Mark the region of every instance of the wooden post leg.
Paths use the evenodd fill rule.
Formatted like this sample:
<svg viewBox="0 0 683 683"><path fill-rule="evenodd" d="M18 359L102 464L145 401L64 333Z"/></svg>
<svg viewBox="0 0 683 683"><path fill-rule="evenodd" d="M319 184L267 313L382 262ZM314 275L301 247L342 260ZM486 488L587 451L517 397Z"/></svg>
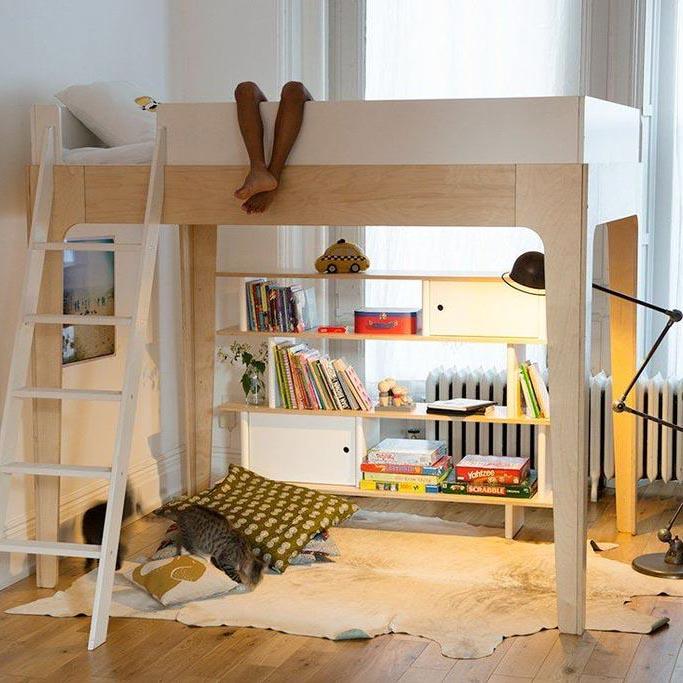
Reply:
<svg viewBox="0 0 683 683"><path fill-rule="evenodd" d="M186 487L190 493L205 489L210 485L214 394L215 324L215 294L217 225L188 225L180 227L182 312L185 390L186 456Z"/></svg>
<svg viewBox="0 0 683 683"><path fill-rule="evenodd" d="M85 222L85 203L83 167L71 166L61 166L54 169L54 198L48 237L49 241L63 241L70 227L76 224ZM36 386L62 387L62 331L60 325L37 325L34 334L32 369L32 380ZM36 462L59 463L61 459L61 423L62 407L60 401L40 399L33 401L33 457ZM60 495L60 481L58 477L36 476L34 486L36 525L36 539L58 541L60 517L59 503ZM40 297L39 312L61 314L63 310L63 255L59 252L46 254ZM56 585L59 576L58 557L41 555L36 557L36 582L39 587L51 588Z"/></svg>
<svg viewBox="0 0 683 683"><path fill-rule="evenodd" d="M525 507L518 505L505 505L505 539L513 539L524 525L525 511Z"/></svg>
<svg viewBox="0 0 683 683"><path fill-rule="evenodd" d="M554 530L558 623L562 633L582 634L585 626L586 565L586 503L588 436L588 390L590 335L590 267L592 260L592 229L587 227L586 212L585 167L579 165L539 166L517 166L517 225L535 228L543 238L545 253L546 296L550 385L550 430L554 496Z"/></svg>
<svg viewBox="0 0 683 683"><path fill-rule="evenodd" d="M613 413L616 498L616 523L618 532L637 534L637 470L636 447L636 418L626 413ZM614 401L620 396L637 371L637 305L610 296L610 334L611 368ZM637 215L622 219L607 223L608 239L609 287L617 291L637 297L638 229ZM635 405L632 397L629 404Z"/></svg>

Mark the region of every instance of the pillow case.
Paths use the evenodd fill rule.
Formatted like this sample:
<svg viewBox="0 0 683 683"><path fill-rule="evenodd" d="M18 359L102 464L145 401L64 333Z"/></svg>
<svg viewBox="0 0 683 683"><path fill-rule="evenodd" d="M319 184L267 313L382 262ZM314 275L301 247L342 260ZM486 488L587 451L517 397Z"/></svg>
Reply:
<svg viewBox="0 0 683 683"><path fill-rule="evenodd" d="M142 110L135 102L135 98L146 94L143 89L123 80L113 82L99 82L83 85L73 85L59 92L55 96L64 106L103 142L110 147L149 142L153 142L155 137L156 119L154 114Z"/></svg>
<svg viewBox="0 0 683 683"><path fill-rule="evenodd" d="M250 542L255 553L274 569L281 572L318 532L338 524L356 512L359 507L340 497L322 493L303 487L267 479L236 465L230 465L227 477L212 488L188 498L181 498L162 507L158 512L162 515L164 510L187 507L191 504L200 504L222 513Z"/></svg>
<svg viewBox="0 0 683 683"><path fill-rule="evenodd" d="M203 599L230 592L240 585L228 577L225 573L213 566L210 560L199 556L182 554L183 555L150 561L136 566L131 570L124 572L124 577L138 587L143 589L164 606L168 606Z"/></svg>

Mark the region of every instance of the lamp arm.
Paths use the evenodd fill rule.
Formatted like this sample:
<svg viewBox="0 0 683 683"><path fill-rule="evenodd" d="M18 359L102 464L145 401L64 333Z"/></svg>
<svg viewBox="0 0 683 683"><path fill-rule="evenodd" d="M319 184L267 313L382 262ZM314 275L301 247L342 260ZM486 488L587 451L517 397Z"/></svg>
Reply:
<svg viewBox="0 0 683 683"><path fill-rule="evenodd" d="M622 395L613 405L614 412L626 412L654 422L662 426L683 432L683 426L675 424L661 418L648 414L626 405L627 398L648 364L673 325L683 319L683 313L677 309L667 309L595 283L591 287L607 294L653 310L666 315L669 319L644 359L635 375L624 391ZM671 523L671 525L683 506L682 504Z"/></svg>
<svg viewBox="0 0 683 683"><path fill-rule="evenodd" d="M683 503L681 503L678 507L676 511L666 527L666 529L670 531L673 526L673 525L677 518L683 508Z"/></svg>

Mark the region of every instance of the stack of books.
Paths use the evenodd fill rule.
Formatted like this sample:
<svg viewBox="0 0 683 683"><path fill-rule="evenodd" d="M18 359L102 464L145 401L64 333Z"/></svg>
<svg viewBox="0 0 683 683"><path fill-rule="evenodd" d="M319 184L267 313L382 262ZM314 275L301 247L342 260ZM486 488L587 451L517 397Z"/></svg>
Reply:
<svg viewBox="0 0 683 683"><path fill-rule="evenodd" d="M362 478L359 485L362 490L371 490L392 491L404 493L439 493L442 485L447 479L452 470L450 458L447 453L446 442L412 439L387 438L368 451L365 461L361 464Z"/></svg>
<svg viewBox="0 0 683 683"><path fill-rule="evenodd" d="M248 329L254 331L279 332L301 332L318 326L315 292L313 287L304 288L299 285L279 285L272 281L263 279L246 282L246 300Z"/></svg>
<svg viewBox="0 0 683 683"><path fill-rule="evenodd" d="M549 397L548 390L537 364L528 361L520 364L520 382L525 405L526 413L529 417L539 418L540 417L549 418Z"/></svg>
<svg viewBox="0 0 683 683"><path fill-rule="evenodd" d="M535 471L530 470L529 458L506 457L482 455L467 455L456 465L454 470L443 484L442 491L446 493L473 495L499 496L513 498L530 498L537 492L537 477Z"/></svg>
<svg viewBox="0 0 683 683"><path fill-rule="evenodd" d="M305 344L296 344L292 342L285 342L275 346L275 368L281 405L289 409L344 410L371 410L373 404L361 380L353 368L343 358L334 360Z"/></svg>

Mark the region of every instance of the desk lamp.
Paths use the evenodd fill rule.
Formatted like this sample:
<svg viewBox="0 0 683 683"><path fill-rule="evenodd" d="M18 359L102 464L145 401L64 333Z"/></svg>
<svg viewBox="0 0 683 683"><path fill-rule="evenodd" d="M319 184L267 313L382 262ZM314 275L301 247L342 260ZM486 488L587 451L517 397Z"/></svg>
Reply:
<svg viewBox="0 0 683 683"><path fill-rule="evenodd" d="M666 309L597 284L593 282L592 287L597 290L666 315L668 319L664 327L647 354L636 373L620 397L612 405L612 410L617 413L626 412L674 430L683 431L683 425L678 425L627 405L626 400L651 359L673 325L683 319L683 313L676 309ZM672 534L671 529L683 507L683 502L678 508L667 526L659 530L657 535L660 541L669 545L668 551L641 555L633 560L632 568L641 573L662 578L683 579L683 540ZM516 259L511 270L502 275L503 282L522 292L538 296L545 296L545 288L544 255L540 252L530 251L522 254Z"/></svg>

